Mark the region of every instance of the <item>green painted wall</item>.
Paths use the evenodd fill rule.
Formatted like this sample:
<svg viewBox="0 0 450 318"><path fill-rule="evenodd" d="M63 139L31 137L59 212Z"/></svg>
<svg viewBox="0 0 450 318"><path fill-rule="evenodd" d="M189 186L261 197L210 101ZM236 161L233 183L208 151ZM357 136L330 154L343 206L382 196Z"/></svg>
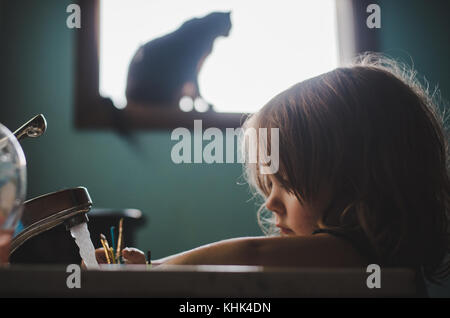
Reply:
<svg viewBox="0 0 450 318"><path fill-rule="evenodd" d="M82 185L87 187L96 207L140 208L147 218L147 226L138 233L137 247L144 250L151 249L154 257L161 257L214 241L231 237L262 234L257 225L255 201L249 201L250 197L247 185L238 185L242 171L240 164L214 165L174 165L169 154L174 143L170 139L170 131L141 133L137 136L145 151L139 155L129 147L126 142L111 132L76 131L73 124L74 50L75 30L69 30L66 26L66 7L72 1L50 0L28 1L8 1L3 3L1 22L2 41L1 56L1 88L0 121L13 130L35 114L44 113L48 122L48 132L38 140L26 140L23 145L27 157L28 171L28 198L64 188Z"/></svg>
<svg viewBox="0 0 450 318"><path fill-rule="evenodd" d="M441 90L442 96L446 101L450 100L450 43L449 39L450 23L448 16L450 9L450 1L446 0L436 0L432 1L418 0L382 0L377 2L380 4L382 15L382 22L380 44L380 51L384 52L396 58L401 58L406 62L410 63L412 58L415 69L430 82L430 91L437 83Z"/></svg>

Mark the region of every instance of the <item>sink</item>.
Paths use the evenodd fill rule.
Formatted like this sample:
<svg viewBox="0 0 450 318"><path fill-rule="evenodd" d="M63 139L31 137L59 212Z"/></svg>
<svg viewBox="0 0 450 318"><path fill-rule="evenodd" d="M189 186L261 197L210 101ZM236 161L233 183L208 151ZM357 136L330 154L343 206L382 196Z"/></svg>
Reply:
<svg viewBox="0 0 450 318"><path fill-rule="evenodd" d="M81 288L69 289L66 285L68 274L65 267L57 266L25 266L16 265L0 269L0 297L276 297L422 297L426 295L418 282L414 270L397 268L381 269L381 289L369 289L366 284L367 274L365 268L320 269L314 268L282 268L251 266L199 266L183 265L159 266L146 270L145 265L106 265L99 270L81 270Z"/></svg>

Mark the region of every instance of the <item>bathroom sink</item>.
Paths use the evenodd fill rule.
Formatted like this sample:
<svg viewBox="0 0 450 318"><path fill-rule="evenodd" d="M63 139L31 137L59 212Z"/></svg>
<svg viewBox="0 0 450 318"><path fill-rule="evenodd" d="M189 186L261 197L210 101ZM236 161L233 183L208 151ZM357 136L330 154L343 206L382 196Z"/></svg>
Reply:
<svg viewBox="0 0 450 318"><path fill-rule="evenodd" d="M408 269L381 269L381 289L369 289L366 284L366 280L369 275L363 268L321 269L276 268L252 266L158 266L147 270L142 266L124 266L117 265L106 269L87 271L81 270L81 288L68 289L66 282L69 275L65 267L33 266L14 265L0 270L0 297L239 297L295 297L421 297L425 295L416 280L415 273Z"/></svg>

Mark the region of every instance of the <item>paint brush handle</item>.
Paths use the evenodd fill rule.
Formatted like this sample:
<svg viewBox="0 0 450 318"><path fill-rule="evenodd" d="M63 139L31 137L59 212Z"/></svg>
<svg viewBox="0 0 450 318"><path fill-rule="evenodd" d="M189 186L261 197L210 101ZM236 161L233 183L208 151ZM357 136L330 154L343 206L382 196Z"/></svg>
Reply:
<svg viewBox="0 0 450 318"><path fill-rule="evenodd" d="M118 261L119 262L121 258L121 251L122 243L123 237L122 239L123 233L123 223L124 219L122 217L119 222L119 229L117 245L116 252L116 258Z"/></svg>
<svg viewBox="0 0 450 318"><path fill-rule="evenodd" d="M112 264L116 264L117 263L114 256L113 250L110 246L109 251L110 257L112 261Z"/></svg>
<svg viewBox="0 0 450 318"><path fill-rule="evenodd" d="M107 242L105 242L105 241L101 236L100 240L104 250L106 258L108 264L111 264L111 262L109 254L109 250L107 246Z"/></svg>

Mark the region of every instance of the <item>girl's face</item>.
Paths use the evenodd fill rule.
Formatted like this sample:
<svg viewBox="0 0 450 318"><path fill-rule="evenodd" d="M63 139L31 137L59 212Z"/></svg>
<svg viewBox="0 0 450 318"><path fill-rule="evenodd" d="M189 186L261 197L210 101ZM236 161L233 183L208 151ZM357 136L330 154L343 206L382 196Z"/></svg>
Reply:
<svg viewBox="0 0 450 318"><path fill-rule="evenodd" d="M281 236L292 235L311 235L313 231L317 228L317 222L323 207L323 203L315 206L306 203L302 205L295 195L291 193L285 188L279 182L273 175L268 175L270 194L266 199L265 206L275 214L276 220L276 225L280 230ZM320 202L325 203L325 201Z"/></svg>

